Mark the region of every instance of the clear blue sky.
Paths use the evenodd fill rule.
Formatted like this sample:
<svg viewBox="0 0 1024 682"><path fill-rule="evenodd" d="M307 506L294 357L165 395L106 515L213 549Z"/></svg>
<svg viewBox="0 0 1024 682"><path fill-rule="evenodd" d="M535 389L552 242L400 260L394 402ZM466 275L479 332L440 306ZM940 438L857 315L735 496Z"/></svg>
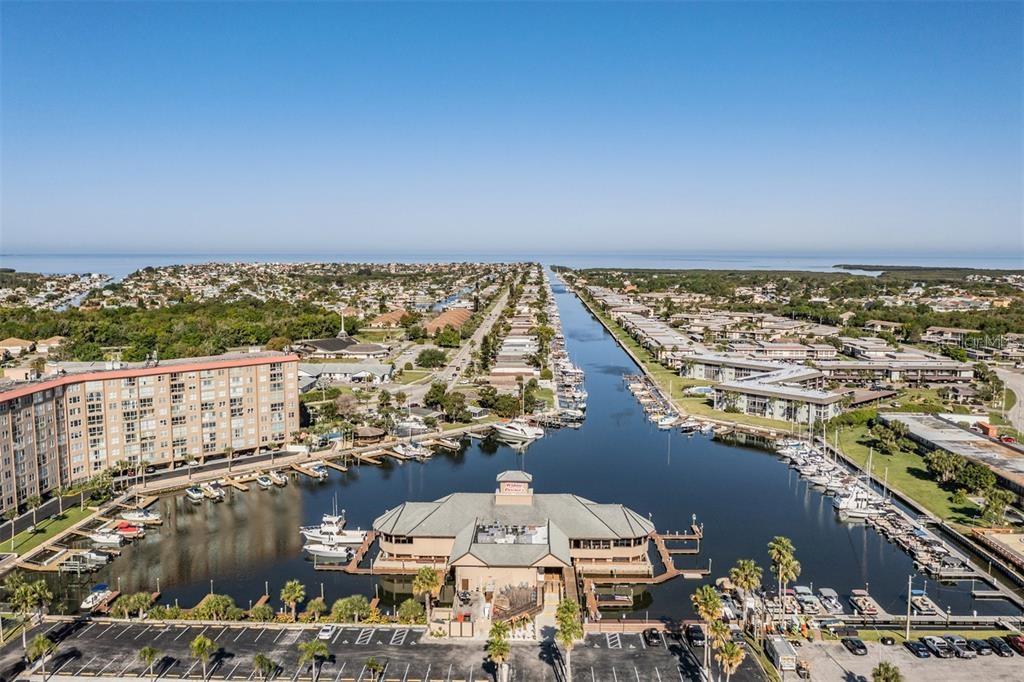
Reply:
<svg viewBox="0 0 1024 682"><path fill-rule="evenodd" d="M15 3L2 2L2 227L0 252L365 250L667 250L703 249L949 252L958 248L1023 250L1022 3L490 4Z"/></svg>

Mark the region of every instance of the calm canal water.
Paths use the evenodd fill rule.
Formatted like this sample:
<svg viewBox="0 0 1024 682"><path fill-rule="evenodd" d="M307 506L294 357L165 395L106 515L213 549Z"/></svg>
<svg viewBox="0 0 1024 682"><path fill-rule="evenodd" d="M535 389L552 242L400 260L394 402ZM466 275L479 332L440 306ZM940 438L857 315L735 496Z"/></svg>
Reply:
<svg viewBox="0 0 1024 682"><path fill-rule="evenodd" d="M91 583L104 581L124 591L154 590L159 582L164 602L192 606L210 590L231 595L242 608L262 595L267 584L274 604L286 579L303 580L310 598L323 590L328 601L357 592L372 596L378 590L385 606L408 596L403 582L315 570L302 553L298 526L317 522L336 500L347 511L350 527L368 528L376 516L406 500L433 500L454 491L491 491L499 471L522 468L533 474L536 492L572 492L599 502L620 502L651 518L661 531L687 528L694 513L705 526L705 540L699 557L676 557L679 566L711 566L714 575L722 575L739 558L752 558L765 568L765 580L771 581L766 545L775 534L791 537L804 571L798 583L833 588L843 595L866 586L886 610L903 612L907 576L914 571L911 558L864 525L838 522L828 497L810 487L772 453L656 430L623 385L622 375L637 372L631 360L575 297L556 285L555 290L570 354L585 370L589 400L587 420L579 430L551 431L522 454L497 443L475 441L458 454L438 455L428 462L358 467L343 475L335 471L324 484L295 479L284 489L230 493L226 503L192 505L179 496L164 498L156 504L166 522L101 572L80 579L52 577L57 593L74 609ZM689 597L698 583L679 578L636 595L634 615L685 617L691 615ZM927 581L928 594L955 613L1010 614L1017 609L1007 601L972 601L969 584L941 585ZM915 576L915 587L925 587L924 576Z"/></svg>

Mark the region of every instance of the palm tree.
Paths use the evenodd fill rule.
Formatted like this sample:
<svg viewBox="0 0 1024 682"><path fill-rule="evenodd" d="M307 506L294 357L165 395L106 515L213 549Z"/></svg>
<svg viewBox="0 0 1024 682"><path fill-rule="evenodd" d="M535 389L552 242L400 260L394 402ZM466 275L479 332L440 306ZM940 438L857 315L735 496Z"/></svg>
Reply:
<svg viewBox="0 0 1024 682"><path fill-rule="evenodd" d="M726 682L729 682L732 674L734 674L745 657L746 653L743 647L736 642L730 641L723 644L715 657L726 676Z"/></svg>
<svg viewBox="0 0 1024 682"><path fill-rule="evenodd" d="M773 567L773 571L777 574L781 585L780 592L780 600L782 597L782 589L790 582L796 579L801 574L801 566L799 561L791 556L783 558L781 562ZM782 599L783 609L783 616L785 616L785 603Z"/></svg>
<svg viewBox="0 0 1024 682"><path fill-rule="evenodd" d="M370 656L365 663L365 669L370 675L371 682L379 680L384 668L383 664L382 664L375 659L377 658Z"/></svg>
<svg viewBox="0 0 1024 682"><path fill-rule="evenodd" d="M731 641L731 633L728 625L720 619L716 619L711 622L708 627L708 640L711 650L717 651L728 642Z"/></svg>
<svg viewBox="0 0 1024 682"><path fill-rule="evenodd" d="M720 618L722 610L721 598L712 585L701 585L691 597L691 602L697 615L707 628L713 620ZM705 646L703 666L707 669L710 665L710 647Z"/></svg>
<svg viewBox="0 0 1024 682"><path fill-rule="evenodd" d="M318 639L314 639L309 641L298 643L298 649L300 654L298 664L299 668L308 663L312 663L313 678L313 682L317 682L320 671L320 660L327 657L329 653L326 643Z"/></svg>
<svg viewBox="0 0 1024 682"><path fill-rule="evenodd" d="M29 661L34 663L36 660L40 660L40 672L44 681L46 677L45 668L45 657L54 651L56 647L54 643L48 638L41 634L37 634L31 641L26 649L26 657Z"/></svg>
<svg viewBox="0 0 1024 682"><path fill-rule="evenodd" d="M559 603L555 614L556 624L556 639L565 651L565 664L566 682L572 682L571 653L575 641L583 637L583 632L578 601L571 599L562 599Z"/></svg>
<svg viewBox="0 0 1024 682"><path fill-rule="evenodd" d="M750 559L740 559L732 569L730 569L729 576L734 585L741 590L745 602L747 596L749 595L761 585L763 572L761 567L757 565L755 561ZM743 626L745 631L747 623L747 610L744 605L743 612Z"/></svg>
<svg viewBox="0 0 1024 682"><path fill-rule="evenodd" d="M878 664L872 671L872 682L903 682L904 678L903 674L895 664L883 661Z"/></svg>
<svg viewBox="0 0 1024 682"><path fill-rule="evenodd" d="M441 577L439 572L431 567L421 567L413 579L413 590L414 594L423 594L424 598L426 619L428 624L430 623L431 603L431 597L441 588Z"/></svg>
<svg viewBox="0 0 1024 682"><path fill-rule="evenodd" d="M290 607L291 611L292 621L296 620L297 605L305 599L305 587L299 580L289 580L282 589L280 595L281 600Z"/></svg>
<svg viewBox="0 0 1024 682"><path fill-rule="evenodd" d="M778 572L778 565L788 559L792 559L795 552L795 549L790 539L782 536L776 536L768 543L768 554L773 563L772 568L772 572L776 574L778 578L778 594L780 602L783 607L783 616L784 614L784 602L782 592L782 579Z"/></svg>
<svg viewBox="0 0 1024 682"><path fill-rule="evenodd" d="M32 510L33 522L33 526L35 526L37 522L37 509L41 502L41 498L37 495L33 495L26 499L25 503Z"/></svg>
<svg viewBox="0 0 1024 682"><path fill-rule="evenodd" d="M261 652L256 654L253 661L255 672L259 674L265 682L269 679L272 673L276 671L277 665L265 654Z"/></svg>
<svg viewBox="0 0 1024 682"><path fill-rule="evenodd" d="M488 656L497 667L497 682L506 682L508 675L507 663L511 653L510 644L508 639L510 627L507 623L501 621L492 623L485 649Z"/></svg>
<svg viewBox="0 0 1024 682"><path fill-rule="evenodd" d="M39 579L30 584L37 620L42 621L43 612L49 603L53 601L54 596L47 583L43 579Z"/></svg>
<svg viewBox="0 0 1024 682"><path fill-rule="evenodd" d="M316 597L308 602L306 607L305 612L312 615L314 622L318 622L320 617L327 611L325 600L320 597Z"/></svg>
<svg viewBox="0 0 1024 682"><path fill-rule="evenodd" d="M159 652L154 646L144 646L138 651L138 656L145 666L150 677L153 677L153 668L156 661L159 656Z"/></svg>
<svg viewBox="0 0 1024 682"><path fill-rule="evenodd" d="M191 656L201 663L202 669L202 677L205 681L207 677L207 665L216 647L215 643L210 639L203 635L199 635L190 642L189 648Z"/></svg>
<svg viewBox="0 0 1024 682"><path fill-rule="evenodd" d="M15 528L14 521L19 515L16 507L12 507L3 513L3 518L11 523L11 551L14 552Z"/></svg>

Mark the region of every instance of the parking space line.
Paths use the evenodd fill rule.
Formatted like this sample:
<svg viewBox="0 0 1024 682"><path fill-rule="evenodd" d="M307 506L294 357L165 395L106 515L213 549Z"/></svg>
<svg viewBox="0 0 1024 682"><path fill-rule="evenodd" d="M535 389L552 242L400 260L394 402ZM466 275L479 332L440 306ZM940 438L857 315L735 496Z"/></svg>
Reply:
<svg viewBox="0 0 1024 682"><path fill-rule="evenodd" d="M76 638L80 637L84 635L91 629L96 626L96 622L93 622L86 628L75 636Z"/></svg>
<svg viewBox="0 0 1024 682"><path fill-rule="evenodd" d="M164 634L170 630L170 627L163 627L159 631L154 638L154 641L158 639Z"/></svg>
<svg viewBox="0 0 1024 682"><path fill-rule="evenodd" d="M45 635L47 634L59 626L64 624L64 622L62 621L57 621L56 623L46 630L45 630L43 634Z"/></svg>
<svg viewBox="0 0 1024 682"><path fill-rule="evenodd" d="M357 637L355 644L361 646L369 644L371 640L375 630L372 628L363 628Z"/></svg>
<svg viewBox="0 0 1024 682"><path fill-rule="evenodd" d="M258 642L259 640L263 635L266 631L266 628L261 628L263 629L260 629L259 633L255 639L254 642Z"/></svg>
<svg viewBox="0 0 1024 682"><path fill-rule="evenodd" d="M212 638L215 643L227 630L227 626L225 626L220 633L219 633L214 637Z"/></svg>
<svg viewBox="0 0 1024 682"><path fill-rule="evenodd" d="M203 636L205 633L209 628L209 626L207 626L203 628L203 630L196 636Z"/></svg>
<svg viewBox="0 0 1024 682"><path fill-rule="evenodd" d="M347 662L342 661L342 665L334 679L334 682L338 682L347 664Z"/></svg>
<svg viewBox="0 0 1024 682"><path fill-rule="evenodd" d="M634 670L636 677L637 682L641 682L639 674L637 669L635 665L634 666Z"/></svg>
<svg viewBox="0 0 1024 682"><path fill-rule="evenodd" d="M56 675L73 660L75 660L75 657L69 657L63 664L51 674Z"/></svg>
<svg viewBox="0 0 1024 682"><path fill-rule="evenodd" d="M277 643L278 639L287 631L283 629L278 632L278 633L276 637L274 638L273 643Z"/></svg>
<svg viewBox="0 0 1024 682"><path fill-rule="evenodd" d="M230 680L236 669L241 665L241 661L240 661L235 664L235 665L227 675L224 679Z"/></svg>
<svg viewBox="0 0 1024 682"><path fill-rule="evenodd" d="M608 648L613 649L621 649L622 647L621 637L620 633L606 633L606 644Z"/></svg>
<svg viewBox="0 0 1024 682"><path fill-rule="evenodd" d="M134 662L133 658L129 657L129 662L121 672L119 676L124 677L128 669L132 666Z"/></svg>
<svg viewBox="0 0 1024 682"><path fill-rule="evenodd" d="M661 682L660 669L656 667L655 670L658 681L659 682Z"/></svg>
<svg viewBox="0 0 1024 682"><path fill-rule="evenodd" d="M617 673L617 672L614 666L612 667L613 677L615 681L616 682L618 682Z"/></svg>
<svg viewBox="0 0 1024 682"><path fill-rule="evenodd" d="M338 629L331 641L332 646L338 639L344 631L343 627Z"/></svg>
<svg viewBox="0 0 1024 682"><path fill-rule="evenodd" d="M180 678L184 678L188 676L191 672L199 663L199 661L195 661L188 669L188 670L183 673L180 677Z"/></svg>
<svg viewBox="0 0 1024 682"><path fill-rule="evenodd" d="M641 636L640 635L639 639L641 643L642 649L646 650L647 646L645 641L645 637Z"/></svg>
<svg viewBox="0 0 1024 682"><path fill-rule="evenodd" d="M147 626L147 627L140 631L134 638L136 640L148 631L153 626Z"/></svg>
<svg viewBox="0 0 1024 682"><path fill-rule="evenodd" d="M116 640L118 639L131 629L132 627L131 625L127 625L124 629L117 634L114 638Z"/></svg>
<svg viewBox="0 0 1024 682"><path fill-rule="evenodd" d="M191 626L185 626L179 634L174 639L174 641L176 641L191 629Z"/></svg>
<svg viewBox="0 0 1024 682"><path fill-rule="evenodd" d="M120 657L120 655L116 655L111 658L97 674L96 676L101 676L104 671Z"/></svg>
<svg viewBox="0 0 1024 682"><path fill-rule="evenodd" d="M80 668L76 674L76 675L80 675L92 662L94 660L98 657L98 653L97 655L95 655L91 658Z"/></svg>
<svg viewBox="0 0 1024 682"><path fill-rule="evenodd" d="M233 641L237 642L240 637L244 634L248 632L248 628L241 628L238 633L235 637Z"/></svg>
<svg viewBox="0 0 1024 682"><path fill-rule="evenodd" d="M104 636L108 631L114 627L114 623L111 623L103 632L96 634L97 638L100 638Z"/></svg>
<svg viewBox="0 0 1024 682"><path fill-rule="evenodd" d="M405 673L404 673L402 682L407 682L409 670L410 670L411 664L407 662L407 667Z"/></svg>
<svg viewBox="0 0 1024 682"><path fill-rule="evenodd" d="M409 633L409 629L398 629L393 631L390 643L391 646L402 646L404 643Z"/></svg>

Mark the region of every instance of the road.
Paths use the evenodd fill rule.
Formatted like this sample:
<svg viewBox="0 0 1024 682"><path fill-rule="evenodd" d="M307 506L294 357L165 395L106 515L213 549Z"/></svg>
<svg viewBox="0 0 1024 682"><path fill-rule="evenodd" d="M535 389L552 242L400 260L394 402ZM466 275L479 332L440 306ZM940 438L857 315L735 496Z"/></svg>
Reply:
<svg viewBox="0 0 1024 682"><path fill-rule="evenodd" d="M1008 412L1007 417L1015 429L1020 433L1024 433L1024 373L1000 368L995 368L995 372L1004 383L1008 389L1016 395L1016 401L1013 408Z"/></svg>

